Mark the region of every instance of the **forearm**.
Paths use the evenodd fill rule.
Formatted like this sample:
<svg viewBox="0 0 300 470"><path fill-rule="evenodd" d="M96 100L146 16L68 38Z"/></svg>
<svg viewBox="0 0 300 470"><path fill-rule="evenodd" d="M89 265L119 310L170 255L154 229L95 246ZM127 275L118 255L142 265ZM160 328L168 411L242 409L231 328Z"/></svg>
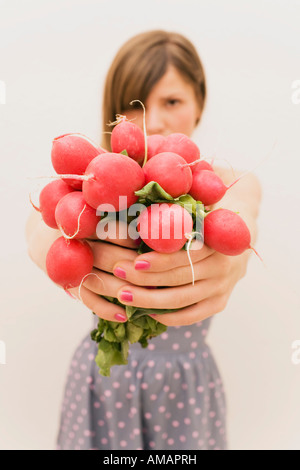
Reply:
<svg viewBox="0 0 300 470"><path fill-rule="evenodd" d="M40 213L34 210L30 214L27 220L25 231L26 238L28 249L28 253L33 262L41 269L46 272L46 259L47 253L51 245L61 234L59 230L56 230L47 226L42 219Z"/></svg>

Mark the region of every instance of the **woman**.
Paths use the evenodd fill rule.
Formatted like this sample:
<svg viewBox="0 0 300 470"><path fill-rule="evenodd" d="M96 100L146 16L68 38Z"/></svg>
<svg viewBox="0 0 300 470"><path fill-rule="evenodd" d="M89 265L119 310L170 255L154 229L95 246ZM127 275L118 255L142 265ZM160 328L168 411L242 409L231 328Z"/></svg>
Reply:
<svg viewBox="0 0 300 470"><path fill-rule="evenodd" d="M189 261L184 251L169 255L152 252L137 256L133 240L123 240L89 241L94 253L95 265L103 282L92 276L87 278L80 292L83 303L100 318L123 322L127 320L124 308L104 300L99 294L116 297L124 304L160 309L181 308L180 312L166 314L154 318L168 326L167 332L152 340L148 348L142 349L139 343L131 345L128 365L112 367L111 377L99 376L94 360L97 345L87 336L79 346L74 356L67 381L57 445L58 449L226 449L226 408L224 391L217 367L205 339L212 315L223 311L235 285L246 273L250 250L239 256L229 257L213 251L205 246L200 250L191 250L196 282L193 286ZM145 103L147 135L180 132L191 136L201 118L206 98L205 76L201 62L193 45L181 35L162 31L151 31L135 36L125 43L116 56L107 75L103 104L103 147L110 149L108 124L114 121L117 114L124 114L142 127L143 123L143 112L140 106L133 107L129 104L133 99ZM254 245L257 231L256 222L260 200L260 186L254 175L249 174L229 190L219 205L239 212L249 227ZM45 270L45 257L50 244L60 233L47 228L34 213L27 225L29 253L34 262ZM226 185L232 182L232 172L216 168ZM163 285L165 289L148 289ZM72 289L73 293L78 296L78 289Z"/></svg>

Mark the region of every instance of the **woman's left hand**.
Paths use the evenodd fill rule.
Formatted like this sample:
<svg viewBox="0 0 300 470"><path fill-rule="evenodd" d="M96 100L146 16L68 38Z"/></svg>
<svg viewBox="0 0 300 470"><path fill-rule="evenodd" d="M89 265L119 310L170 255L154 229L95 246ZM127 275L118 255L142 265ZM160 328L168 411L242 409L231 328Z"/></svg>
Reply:
<svg viewBox="0 0 300 470"><path fill-rule="evenodd" d="M137 256L134 261L124 260L117 263L113 269L115 275L129 282L128 286L123 286L118 292L118 298L123 304L146 308L159 309L182 309L173 313L158 314L153 317L158 321L168 326L190 325L200 321L224 310L235 284L245 275L248 256L249 251L237 256L227 256L216 252L204 245L201 249L190 251L194 272L194 285L193 282L192 271L186 250L170 254L163 254L155 252L150 252ZM160 286L164 289L154 289Z"/></svg>

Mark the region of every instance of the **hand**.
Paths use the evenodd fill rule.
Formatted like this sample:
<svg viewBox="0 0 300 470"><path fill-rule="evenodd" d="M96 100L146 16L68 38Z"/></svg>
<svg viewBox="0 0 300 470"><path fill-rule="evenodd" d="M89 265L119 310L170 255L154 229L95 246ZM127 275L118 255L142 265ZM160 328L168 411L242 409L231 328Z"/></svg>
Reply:
<svg viewBox="0 0 300 470"><path fill-rule="evenodd" d="M248 252L238 256L226 256L212 250L204 245L202 249L190 251L194 269L194 286L192 282L192 272L186 251L182 250L172 254L161 254L153 252L143 254L131 259L124 260L115 264L113 268L115 275L119 273L126 273L126 282L121 286L116 295L122 303L139 307L161 309L183 309L173 313L158 314L154 316L156 320L168 326L189 325L200 321L224 310L235 284L245 275L248 256ZM134 269L142 261L144 262L139 266L147 267L145 262L149 263L148 269ZM163 289L148 289L152 287L169 286ZM125 290L125 297L121 296Z"/></svg>

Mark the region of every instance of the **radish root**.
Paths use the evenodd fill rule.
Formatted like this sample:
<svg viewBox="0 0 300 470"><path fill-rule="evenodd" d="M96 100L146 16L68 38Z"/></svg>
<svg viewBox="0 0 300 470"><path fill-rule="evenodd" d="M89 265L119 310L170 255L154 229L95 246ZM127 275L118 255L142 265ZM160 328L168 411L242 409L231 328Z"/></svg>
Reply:
<svg viewBox="0 0 300 470"><path fill-rule="evenodd" d="M194 286L195 282L195 278L193 265L190 254L190 246L192 242L194 237L198 234L201 235L201 233L196 231L194 232L185 234L185 236L188 240L187 245L187 253L189 261L191 267L192 275L192 283Z"/></svg>
<svg viewBox="0 0 300 470"><path fill-rule="evenodd" d="M144 167L147 162L147 140L146 123L146 110L144 104L139 100L134 100L130 102L130 106L131 105L136 102L140 103L143 109L143 129L144 133L145 149L145 154L144 161L142 167L143 165Z"/></svg>
<svg viewBox="0 0 300 470"><path fill-rule="evenodd" d="M58 227L62 233L64 237L64 238L69 239L73 239L78 233L80 229L80 220L81 216L83 213L86 207L86 203L83 208L78 217L78 221L77 230L72 236L68 236L64 231L62 227L58 223Z"/></svg>

